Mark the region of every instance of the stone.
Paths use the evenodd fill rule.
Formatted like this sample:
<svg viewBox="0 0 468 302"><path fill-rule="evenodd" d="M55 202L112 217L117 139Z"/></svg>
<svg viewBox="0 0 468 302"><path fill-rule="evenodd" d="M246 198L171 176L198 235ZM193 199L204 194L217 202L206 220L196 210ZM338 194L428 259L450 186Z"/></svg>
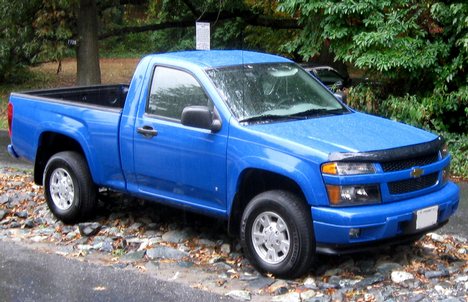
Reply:
<svg viewBox="0 0 468 302"><path fill-rule="evenodd" d="M259 274L243 273L239 278L240 281L252 281L257 279L261 276Z"/></svg>
<svg viewBox="0 0 468 302"><path fill-rule="evenodd" d="M339 268L335 268L327 270L324 274L324 276L328 277L341 274L342 272L343 274L343 269Z"/></svg>
<svg viewBox="0 0 468 302"><path fill-rule="evenodd" d="M457 241L461 243L467 243L468 241L468 239L460 236L458 235L452 235L452 238Z"/></svg>
<svg viewBox="0 0 468 302"><path fill-rule="evenodd" d="M355 263L353 259L351 258L338 265L344 271L355 271L356 269Z"/></svg>
<svg viewBox="0 0 468 302"><path fill-rule="evenodd" d="M411 295L408 300L410 302L417 302L422 301L424 300L426 296L422 294L417 294L415 295Z"/></svg>
<svg viewBox="0 0 468 302"><path fill-rule="evenodd" d="M1 195L0 198L0 205L2 205L8 203L10 201L10 197L7 195Z"/></svg>
<svg viewBox="0 0 468 302"><path fill-rule="evenodd" d="M403 268L400 264L393 262L382 262L376 266L376 270L382 274L387 274L395 270L400 270Z"/></svg>
<svg viewBox="0 0 468 302"><path fill-rule="evenodd" d="M317 285L319 289L323 290L332 289L336 289L340 287L340 285L338 284L334 284L323 282L318 282Z"/></svg>
<svg viewBox="0 0 468 302"><path fill-rule="evenodd" d="M459 276L455 278L455 282L458 283L464 282L468 282L468 275L464 275L466 276Z"/></svg>
<svg viewBox="0 0 468 302"><path fill-rule="evenodd" d="M356 264L362 273L367 274L371 273L375 271L375 261L372 259L365 259L358 261Z"/></svg>
<svg viewBox="0 0 468 302"><path fill-rule="evenodd" d="M229 254L231 251L231 247L229 243L225 243L223 244L222 244L220 249L222 253L227 254Z"/></svg>
<svg viewBox="0 0 468 302"><path fill-rule="evenodd" d="M294 293L289 293L273 297L271 300L271 301L280 302L301 302L301 298L299 293L296 293L292 292Z"/></svg>
<svg viewBox="0 0 468 302"><path fill-rule="evenodd" d="M147 255L149 259L167 259L180 260L189 255L188 253L169 247L165 246L160 246L153 248L146 251L146 255Z"/></svg>
<svg viewBox="0 0 468 302"><path fill-rule="evenodd" d="M287 292L289 287L288 283L286 281L282 280L278 280L271 285L269 286L268 291L273 294L276 295L281 295Z"/></svg>
<svg viewBox="0 0 468 302"><path fill-rule="evenodd" d="M162 239L167 242L176 243L180 243L188 239L191 235L189 231L185 229L181 230L171 230L167 232L162 235Z"/></svg>
<svg viewBox="0 0 468 302"><path fill-rule="evenodd" d="M414 279L414 276L410 273L403 271L393 271L391 274L391 280L395 283L401 283L407 280L411 280Z"/></svg>
<svg viewBox="0 0 468 302"><path fill-rule="evenodd" d="M28 217L28 215L27 211L22 211L18 212L14 212L16 213L14 215L20 218L23 218L24 219Z"/></svg>
<svg viewBox="0 0 468 302"><path fill-rule="evenodd" d="M385 280L385 278L382 274L378 273L376 273L376 274L370 277L365 278L358 282L355 286L358 288L364 288L383 281Z"/></svg>
<svg viewBox="0 0 468 302"><path fill-rule="evenodd" d="M154 230L147 230L146 232L145 230L144 236L149 237L155 237L159 235L159 232Z"/></svg>
<svg viewBox="0 0 468 302"><path fill-rule="evenodd" d="M82 251L88 251L92 249L93 247L91 245L85 244L79 244L75 247L79 250Z"/></svg>
<svg viewBox="0 0 468 302"><path fill-rule="evenodd" d="M382 291L377 290L372 290L368 292L373 296L373 300L371 299L364 300L367 301L384 302L387 301L381 292Z"/></svg>
<svg viewBox="0 0 468 302"><path fill-rule="evenodd" d="M189 268L193 266L194 264L193 262L187 261L181 261L183 262L179 262L176 264L180 267L185 268Z"/></svg>
<svg viewBox="0 0 468 302"><path fill-rule="evenodd" d="M308 277L304 280L303 284L306 288L313 289L317 289L317 286L314 278L310 277Z"/></svg>
<svg viewBox="0 0 468 302"><path fill-rule="evenodd" d="M71 232L67 234L65 238L68 240L72 240L72 239L76 238L77 234L76 232Z"/></svg>
<svg viewBox="0 0 468 302"><path fill-rule="evenodd" d="M204 238L200 239L199 239L196 241L198 245L202 245L202 246L214 248L216 245L217 244L213 241L208 239L202 239Z"/></svg>
<svg viewBox="0 0 468 302"><path fill-rule="evenodd" d="M435 285L434 288L437 292L438 294L447 297L445 296L450 296L452 294L452 290L447 286L447 287L442 284L437 284L439 285Z"/></svg>
<svg viewBox="0 0 468 302"><path fill-rule="evenodd" d="M302 302L329 302L331 301L331 297L329 296L317 296L307 299L303 299Z"/></svg>
<svg viewBox="0 0 468 302"><path fill-rule="evenodd" d="M232 269L232 266L231 266L225 262L223 261L219 261L221 262L217 262L213 263L213 266L219 269L227 271L228 270Z"/></svg>
<svg viewBox="0 0 468 302"><path fill-rule="evenodd" d="M7 213L5 212L7 211L1 210L0 211L0 221L5 217Z"/></svg>
<svg viewBox="0 0 468 302"><path fill-rule="evenodd" d="M427 235L432 239L432 240L440 243L444 243L445 241L445 240L444 236L439 235L435 233L431 233Z"/></svg>
<svg viewBox="0 0 468 302"><path fill-rule="evenodd" d="M254 289L262 289L274 283L274 279L266 277L260 276L256 279L248 282L249 286Z"/></svg>
<svg viewBox="0 0 468 302"><path fill-rule="evenodd" d="M9 227L12 228L20 228L21 226L22 225L18 222L14 221L15 222L10 223Z"/></svg>
<svg viewBox="0 0 468 302"><path fill-rule="evenodd" d="M233 290L229 292L225 294L225 295L230 297L236 300L243 301L250 301L251 299L251 295L248 291L240 290Z"/></svg>
<svg viewBox="0 0 468 302"><path fill-rule="evenodd" d="M126 229L128 230L126 231L133 232L138 231L141 226L142 228L143 224L141 223L134 223Z"/></svg>
<svg viewBox="0 0 468 302"><path fill-rule="evenodd" d="M331 297L331 300L334 301L344 301L346 298L345 292L340 290L338 290L334 292L333 293Z"/></svg>
<svg viewBox="0 0 468 302"><path fill-rule="evenodd" d="M109 253L113 252L114 249L111 243L107 241L103 241L98 243L94 245L93 244L93 249L98 250L103 252L107 252Z"/></svg>
<svg viewBox="0 0 468 302"><path fill-rule="evenodd" d="M338 276L331 276L328 281L328 283L336 286L336 288L340 288L341 287L341 283L342 279Z"/></svg>
<svg viewBox="0 0 468 302"><path fill-rule="evenodd" d="M143 258L146 253L146 251L144 250L142 251L140 251L130 252L126 254L119 258L121 259L119 260L131 262L136 261L143 259Z"/></svg>
<svg viewBox="0 0 468 302"><path fill-rule="evenodd" d="M29 219L25 221L24 226L25 228L29 228L30 229L34 227L35 226L34 221L33 219Z"/></svg>
<svg viewBox="0 0 468 302"><path fill-rule="evenodd" d="M311 299L317 295L317 293L313 290L309 290L302 292L300 295L301 301L305 301Z"/></svg>
<svg viewBox="0 0 468 302"><path fill-rule="evenodd" d="M425 277L429 279L436 278L444 277L448 277L450 275L448 271L449 270L438 270L436 271L426 271L424 274Z"/></svg>
<svg viewBox="0 0 468 302"><path fill-rule="evenodd" d="M78 225L79 231L82 236L84 236L88 237L96 235L101 229L102 227L102 225L96 222L92 222L88 223L81 223Z"/></svg>

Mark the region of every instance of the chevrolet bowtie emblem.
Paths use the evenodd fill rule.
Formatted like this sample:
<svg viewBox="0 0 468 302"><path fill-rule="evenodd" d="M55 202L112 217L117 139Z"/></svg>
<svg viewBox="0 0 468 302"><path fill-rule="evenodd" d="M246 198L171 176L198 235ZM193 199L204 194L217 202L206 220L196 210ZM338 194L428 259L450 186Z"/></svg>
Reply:
<svg viewBox="0 0 468 302"><path fill-rule="evenodd" d="M410 171L410 176L413 178L418 178L424 174L424 170L419 168L412 168L411 173Z"/></svg>

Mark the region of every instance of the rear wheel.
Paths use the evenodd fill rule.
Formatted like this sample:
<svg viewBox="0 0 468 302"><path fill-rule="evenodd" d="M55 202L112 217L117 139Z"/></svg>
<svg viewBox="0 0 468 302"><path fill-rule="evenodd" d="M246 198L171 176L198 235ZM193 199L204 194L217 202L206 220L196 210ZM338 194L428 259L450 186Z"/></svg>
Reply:
<svg viewBox="0 0 468 302"><path fill-rule="evenodd" d="M299 197L289 192L277 190L262 193L253 198L247 206L242 217L241 230L241 242L245 252L252 264L260 271L266 273L271 273L279 277L291 278L300 276L306 273L315 257L315 246L310 209Z"/></svg>
<svg viewBox="0 0 468 302"><path fill-rule="evenodd" d="M46 200L51 211L56 217L66 223L74 223L88 219L92 215L96 204L97 196L97 190L92 180L87 163L80 153L69 151L64 151L56 154L50 158L46 166L44 174L44 183Z"/></svg>

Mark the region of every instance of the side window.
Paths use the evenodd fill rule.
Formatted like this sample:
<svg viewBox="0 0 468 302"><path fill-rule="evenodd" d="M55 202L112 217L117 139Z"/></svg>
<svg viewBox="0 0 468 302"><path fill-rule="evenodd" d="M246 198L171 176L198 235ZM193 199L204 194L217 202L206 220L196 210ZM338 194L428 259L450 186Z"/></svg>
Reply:
<svg viewBox="0 0 468 302"><path fill-rule="evenodd" d="M212 106L209 99L200 85L194 77L186 72L174 69L158 66L155 70L151 86L149 99L146 110L147 113L174 119L180 120L182 111L185 107L194 105L203 106Z"/></svg>

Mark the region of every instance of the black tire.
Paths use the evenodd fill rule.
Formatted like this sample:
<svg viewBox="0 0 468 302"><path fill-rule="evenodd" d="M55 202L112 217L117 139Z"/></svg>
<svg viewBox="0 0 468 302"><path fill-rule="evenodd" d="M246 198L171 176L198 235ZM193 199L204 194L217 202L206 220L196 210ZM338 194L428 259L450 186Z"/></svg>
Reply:
<svg viewBox="0 0 468 302"><path fill-rule="evenodd" d="M80 153L69 151L65 151L56 154L49 159L44 172L44 187L46 200L50 210L60 220L67 224L72 224L77 222L84 221L91 217L97 203L97 189L92 180L87 163Z"/></svg>
<svg viewBox="0 0 468 302"><path fill-rule="evenodd" d="M275 190L265 192L258 195L251 200L245 209L242 217L241 226L241 242L244 252L254 267L262 273L271 273L278 277L285 278L291 278L298 277L306 273L310 268L312 263L315 258L315 241L312 223L311 210L302 199L287 191ZM279 259L267 259L270 255L266 250L269 244L276 243L276 247L282 250L277 244L284 241L289 242L287 252L282 251L272 254ZM263 218L267 216L277 222L269 224L273 227L267 228L263 226ZM255 228L263 236L252 236ZM283 221L286 226L287 233L281 230L281 225ZM263 239L266 243L261 243ZM270 245L270 249L274 248Z"/></svg>

